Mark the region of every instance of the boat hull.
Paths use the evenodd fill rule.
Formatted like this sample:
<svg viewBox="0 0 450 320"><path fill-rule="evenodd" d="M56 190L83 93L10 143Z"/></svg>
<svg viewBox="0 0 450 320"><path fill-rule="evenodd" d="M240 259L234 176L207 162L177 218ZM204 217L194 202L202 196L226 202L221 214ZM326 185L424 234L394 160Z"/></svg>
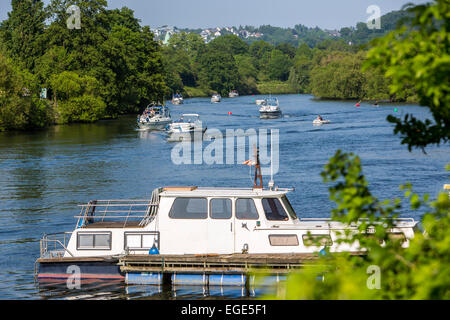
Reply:
<svg viewBox="0 0 450 320"><path fill-rule="evenodd" d="M173 122L170 120L163 120L161 121L157 121L143 122L139 122L138 125L140 129L147 130L160 130L164 129L167 125L171 124Z"/></svg>
<svg viewBox="0 0 450 320"><path fill-rule="evenodd" d="M191 131L185 132L169 131L169 141L173 142L174 141L180 141L193 140L197 138L197 137L203 139L203 136L207 129L206 126L205 128L193 130Z"/></svg>
<svg viewBox="0 0 450 320"><path fill-rule="evenodd" d="M331 122L332 121L326 120L321 120L323 121L317 120L316 120L312 123L315 125L319 125L330 124Z"/></svg>
<svg viewBox="0 0 450 320"><path fill-rule="evenodd" d="M260 112L260 118L263 119L276 119L281 117L282 116L282 112L280 111L276 111L274 112Z"/></svg>
<svg viewBox="0 0 450 320"><path fill-rule="evenodd" d="M176 99L171 101L173 105L180 105L184 104L184 101L179 99Z"/></svg>
<svg viewBox="0 0 450 320"><path fill-rule="evenodd" d="M84 258L63 258L59 259L38 259L39 269L37 278L41 280L48 279L67 279L75 276L74 271L79 269L80 273L78 279L83 280L88 279L111 280L124 280L125 276L120 270L120 266L118 264L118 259Z"/></svg>

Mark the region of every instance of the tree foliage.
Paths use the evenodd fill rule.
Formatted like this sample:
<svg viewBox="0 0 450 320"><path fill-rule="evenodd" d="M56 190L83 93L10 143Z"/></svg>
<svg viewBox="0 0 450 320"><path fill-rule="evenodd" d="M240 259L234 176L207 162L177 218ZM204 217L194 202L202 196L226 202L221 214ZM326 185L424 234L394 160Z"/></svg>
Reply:
<svg viewBox="0 0 450 320"><path fill-rule="evenodd" d="M409 150L415 147L424 149L427 145L432 144L447 143L450 137L450 82L449 78L450 70L450 3L445 0L437 0L433 3L412 7L409 12L416 14L410 25L405 25L383 38L374 40L373 47L368 54L368 60L365 68L376 66L382 70L385 76L391 78L390 90L391 94L397 94L412 87L421 105L428 107L432 114L434 121L427 120L423 121L417 119L411 115L406 115L404 120L391 116L387 120L396 124L395 132L403 135L403 143L408 145Z"/></svg>
<svg viewBox="0 0 450 320"><path fill-rule="evenodd" d="M337 203L332 213L332 220L341 222L348 226L357 226L357 231L341 232L341 242L353 244L357 243L366 254L362 256L350 255L346 253L328 253L301 271L290 275L287 282L282 289L283 295L271 296L266 298L297 299L439 299L449 300L450 296L450 212L450 199L448 194L442 192L435 201L430 202L428 195L421 197L413 192L410 183L401 187L404 191L404 197L409 203L411 210L423 209L425 213L422 219L423 232L417 232L407 248L403 248L401 239L390 236L394 219L398 217L400 210L405 204L400 199L380 201L370 193L367 182L363 176L359 158L355 155L341 153L339 150L326 166L322 174L325 182L336 183L330 189L330 198ZM374 266L380 270L380 288L370 287L370 276Z"/></svg>
<svg viewBox="0 0 450 320"><path fill-rule="evenodd" d="M152 101L161 101L169 94L162 58L161 49L149 27L142 27L138 19L134 17L134 12L127 8L108 10L106 0L52 0L46 8L41 0L13 0L8 19L2 22L0 28L0 36L5 54L14 59L14 63L19 68L33 75L34 79L33 86L38 88L35 94L39 94L40 88L47 88L50 100L53 104L51 108L53 117L50 122L65 123L79 121L95 121L103 117L115 117L121 114L137 112ZM71 5L77 5L81 11L81 29L68 29L67 24L68 17L67 8ZM65 87L55 79L61 80L69 86ZM78 85L81 91L75 90Z"/></svg>
<svg viewBox="0 0 450 320"><path fill-rule="evenodd" d="M407 183L400 187L404 192L404 199L380 201L371 194L368 183L363 174L359 157L338 151L325 167L322 175L324 182L333 184L330 188L330 199L337 203L332 213L332 220L340 222L348 227L346 231L340 231L339 241L358 246L364 255L355 255L331 253L326 249L327 253L302 271L290 275L282 289L283 295L274 298L294 299L450 299L450 198L448 193L441 192L433 202L428 195L420 196L414 193L411 184ZM432 125L430 121L423 123L408 115L403 123L398 119L388 118L397 124L396 131L405 134L403 141L410 147L415 146L423 147L430 143L448 140L449 103L448 98L448 60L448 1L437 0L432 4L416 6L412 10L416 15L410 29L404 27L376 42L378 46L371 50L365 70L382 72L391 81L390 94L398 94L413 86L421 102L431 110L436 123ZM414 238L410 239L407 247L402 246L402 240L392 236L395 220L408 202L411 211L418 210L422 211L421 229L415 230ZM373 266L380 270L380 288L372 288L368 285ZM322 56L321 60L325 67L333 66L333 57ZM313 71L313 82L317 80L315 72L320 70Z"/></svg>

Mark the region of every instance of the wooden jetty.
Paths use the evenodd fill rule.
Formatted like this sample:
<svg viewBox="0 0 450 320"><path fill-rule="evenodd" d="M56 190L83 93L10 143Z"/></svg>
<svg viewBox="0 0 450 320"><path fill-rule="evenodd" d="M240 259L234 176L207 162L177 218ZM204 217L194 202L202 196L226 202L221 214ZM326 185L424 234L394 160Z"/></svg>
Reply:
<svg viewBox="0 0 450 320"><path fill-rule="evenodd" d="M232 254L230 255L134 255L130 255L120 258L118 264L122 273L137 272L183 273L244 273L255 272L259 270L266 272L287 273L293 270L303 267L306 263L314 261L318 258L318 254Z"/></svg>
<svg viewBox="0 0 450 320"><path fill-rule="evenodd" d="M91 279L122 280L129 284L166 284L215 285L220 284L248 286L256 275L275 276L277 280L281 277L286 277L288 273L296 271L311 264L320 257L317 253L301 254L239 254L217 255L126 255L110 257L58 258L38 259L39 270L34 270L39 279L49 278L64 279L73 275L68 270L75 265L79 267L81 279Z"/></svg>

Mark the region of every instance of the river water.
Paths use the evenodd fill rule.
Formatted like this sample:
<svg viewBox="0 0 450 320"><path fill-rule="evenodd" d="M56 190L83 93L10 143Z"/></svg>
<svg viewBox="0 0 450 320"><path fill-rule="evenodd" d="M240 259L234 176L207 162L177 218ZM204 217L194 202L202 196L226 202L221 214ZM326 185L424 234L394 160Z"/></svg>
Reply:
<svg viewBox="0 0 450 320"><path fill-rule="evenodd" d="M118 298L185 299L209 297L242 298L256 295L237 288L172 288L145 286L129 286L119 283L94 283L83 285L81 291L67 290L64 283L34 283L34 261L39 257L39 239L45 234L74 230L76 221L73 217L79 213L77 205L96 199L142 199L150 196L153 189L161 186L180 185L250 187L249 168L238 163L232 164L177 164L173 162L172 151L177 144L168 142L165 132L145 132L136 130L136 116L127 116L113 121L52 127L44 131L29 133L0 133L0 299L109 299ZM249 96L223 100L220 104L211 104L209 99L198 98L186 100L184 105L176 106L169 105L173 118L177 119L182 113L198 113L209 129L217 129L225 134L227 129L256 129L279 129L279 169L275 179L277 185L297 189L289 197L299 217L329 217L333 204L328 198L328 186L323 183L320 174L327 161L338 149L358 154L362 160L363 170L374 194L381 199L391 199L403 196L398 186L408 181L412 183L416 192L420 194L428 193L433 199L449 180L444 167L450 160L450 148L446 146L427 148L427 155L419 151L410 152L400 142L400 137L393 134L393 126L385 120L389 114L401 116L410 113L421 119L429 117L427 109L412 105L383 104L378 107L363 103L358 109L352 101L318 101L307 95L279 95L279 101L284 114L282 118L273 120L261 120L254 100L258 98ZM318 114L333 123L317 127L313 126L312 122ZM406 205L402 210L403 215L420 220L421 212L410 212ZM264 177L265 186L270 177ZM204 142L205 148L212 142Z"/></svg>

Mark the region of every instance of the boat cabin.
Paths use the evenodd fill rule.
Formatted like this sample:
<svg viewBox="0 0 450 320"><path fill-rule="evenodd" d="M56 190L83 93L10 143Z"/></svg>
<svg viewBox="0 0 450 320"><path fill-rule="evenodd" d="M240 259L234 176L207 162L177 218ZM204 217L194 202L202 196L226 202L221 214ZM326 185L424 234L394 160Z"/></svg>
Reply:
<svg viewBox="0 0 450 320"><path fill-rule="evenodd" d="M92 201L82 207L75 230L71 234L67 245L62 243L65 251L59 253L65 257L92 257L115 256L125 254L138 255L156 253L164 255L204 254L208 255L242 253L256 254L283 253L311 253L318 252L326 246L333 252L344 251L357 252L359 247L336 243L339 236L337 232L342 230L345 226L327 219L299 219L288 199L289 189L259 189L176 187L159 188L153 192L151 200L114 200ZM399 219L392 234L402 238L404 247L408 245L408 239L413 238L413 229L416 224L413 219Z"/></svg>

